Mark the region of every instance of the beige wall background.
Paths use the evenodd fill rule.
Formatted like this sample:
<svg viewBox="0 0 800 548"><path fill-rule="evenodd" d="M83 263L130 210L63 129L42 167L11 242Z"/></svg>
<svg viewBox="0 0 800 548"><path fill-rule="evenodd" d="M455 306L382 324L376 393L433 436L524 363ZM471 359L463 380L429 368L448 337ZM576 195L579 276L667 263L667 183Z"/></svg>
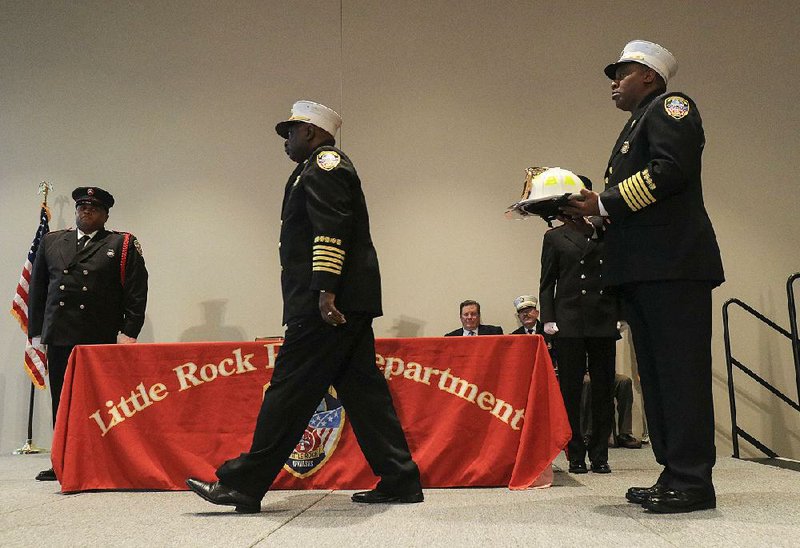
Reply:
<svg viewBox="0 0 800 548"><path fill-rule="evenodd" d="M800 12L788 2L641 2L313 1L186 1L0 1L0 171L2 228L0 282L9 304L37 222L39 181L54 183L52 229L73 225L72 188L82 185L103 186L117 197L108 227L131 231L140 238L151 277L150 302L141 342L242 339L281 333L277 243L282 189L292 167L273 128L297 98L315 99L341 111L345 121L340 143L359 169L370 208L372 228L383 271L385 316L374 323L378 336L437 336L458 326L458 303L467 297L481 301L484 321L515 329L512 298L537 289L543 221L506 221L502 211L518 197L528 165L559 165L590 176L599 186L611 146L628 116L614 108L603 69L631 38L659 41L676 54L681 67L670 88L688 92L700 106L707 135L704 172L705 198L722 248L728 281L715 292L714 372L719 453L731 454L721 317L722 302L736 295L787 327L785 279L800 268L798 206L790 190L797 160L800 118L794 72L800 60L795 38ZM29 382L21 367L24 336L11 316L0 322L0 451L9 451L25 442ZM734 311L734 353L742 360L796 399L789 341ZM785 455L800 458L799 418L753 383L740 384L739 415L743 425ZM48 447L51 439L49 395L37 392L34 441Z"/></svg>

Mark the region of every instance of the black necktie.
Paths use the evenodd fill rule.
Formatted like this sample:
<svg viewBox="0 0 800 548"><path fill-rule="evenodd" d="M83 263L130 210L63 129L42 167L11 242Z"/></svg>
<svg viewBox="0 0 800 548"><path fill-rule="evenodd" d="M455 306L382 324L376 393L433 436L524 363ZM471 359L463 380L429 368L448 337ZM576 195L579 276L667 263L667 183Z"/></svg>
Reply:
<svg viewBox="0 0 800 548"><path fill-rule="evenodd" d="M81 250L89 240L91 236L85 235L78 239L77 246L77 250Z"/></svg>
<svg viewBox="0 0 800 548"><path fill-rule="evenodd" d="M528 328L527 331L528 334L533 334L534 332L534 330L530 328Z"/></svg>
<svg viewBox="0 0 800 548"><path fill-rule="evenodd" d="M468 335L470 336L474 336L476 335L475 331L470 331L472 330L468 331Z"/></svg>

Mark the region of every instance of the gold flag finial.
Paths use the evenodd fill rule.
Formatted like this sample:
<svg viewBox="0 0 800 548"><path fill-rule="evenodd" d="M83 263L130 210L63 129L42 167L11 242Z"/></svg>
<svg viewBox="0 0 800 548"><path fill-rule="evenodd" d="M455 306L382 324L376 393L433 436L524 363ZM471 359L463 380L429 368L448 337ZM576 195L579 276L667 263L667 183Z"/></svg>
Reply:
<svg viewBox="0 0 800 548"><path fill-rule="evenodd" d="M43 201L46 206L47 202L48 195L53 189L53 185L46 181L42 181L39 185L38 193L44 195L44 199Z"/></svg>

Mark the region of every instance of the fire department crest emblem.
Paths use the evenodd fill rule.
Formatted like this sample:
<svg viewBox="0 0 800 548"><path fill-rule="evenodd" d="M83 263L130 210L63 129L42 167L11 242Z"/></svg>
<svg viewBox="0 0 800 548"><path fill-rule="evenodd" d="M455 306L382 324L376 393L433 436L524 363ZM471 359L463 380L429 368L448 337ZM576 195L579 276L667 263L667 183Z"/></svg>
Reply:
<svg viewBox="0 0 800 548"><path fill-rule="evenodd" d="M287 472L298 478L304 478L314 474L321 469L334 452L340 439L345 422L345 411L337 397L336 391L331 387L317 408L297 445L289 457L284 467Z"/></svg>
<svg viewBox="0 0 800 548"><path fill-rule="evenodd" d="M670 96L664 100L664 106L666 113L678 121L689 114L690 108L688 100L679 96Z"/></svg>

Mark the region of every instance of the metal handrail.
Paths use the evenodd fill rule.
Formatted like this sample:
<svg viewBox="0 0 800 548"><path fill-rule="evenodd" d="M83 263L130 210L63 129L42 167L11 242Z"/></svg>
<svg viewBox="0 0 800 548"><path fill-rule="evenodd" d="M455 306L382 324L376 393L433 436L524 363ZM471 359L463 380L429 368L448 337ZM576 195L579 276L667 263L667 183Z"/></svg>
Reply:
<svg viewBox="0 0 800 548"><path fill-rule="evenodd" d="M790 276L787 280L786 286L789 311L790 331L788 331L739 299L733 298L725 302L723 306L723 318L724 340L728 378L728 387L731 415L733 454L733 458L739 458L739 435L771 458L778 456L776 452L738 426L733 375L734 366L756 381L800 413L800 406L783 393L732 356L731 349L728 309L731 305L737 305L760 321L779 333L790 339L792 345L793 359L796 375L798 402L800 402L800 344L798 340L798 330L794 291L794 282L800 278L800 271Z"/></svg>
<svg viewBox="0 0 800 548"><path fill-rule="evenodd" d="M786 286L788 306L790 326L791 332L790 336L792 345L793 359L795 367L798 399L800 403L800 342L798 339L798 328L796 306L793 286L795 281L800 278L800 271L792 275L787 279Z"/></svg>

